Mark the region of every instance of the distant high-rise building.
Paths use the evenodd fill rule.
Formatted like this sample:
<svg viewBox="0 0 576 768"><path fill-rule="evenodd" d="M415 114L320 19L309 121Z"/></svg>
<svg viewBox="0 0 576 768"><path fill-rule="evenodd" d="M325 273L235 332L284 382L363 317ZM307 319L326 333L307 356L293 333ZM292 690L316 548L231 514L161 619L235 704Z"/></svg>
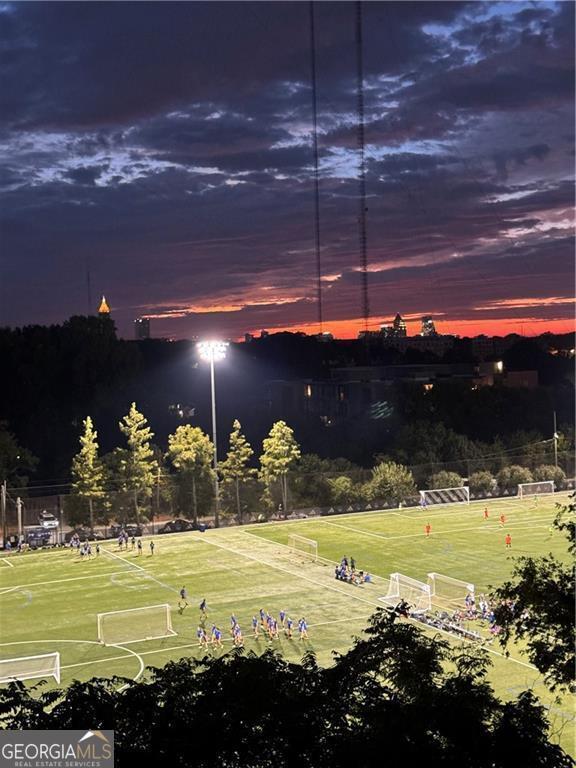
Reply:
<svg viewBox="0 0 576 768"><path fill-rule="evenodd" d="M260 331L260 337L261 339L265 338L269 336L269 331L264 329Z"/></svg>
<svg viewBox="0 0 576 768"><path fill-rule="evenodd" d="M406 337L407 335L406 323L402 317L398 312L394 319L392 326L392 335L396 337Z"/></svg>
<svg viewBox="0 0 576 768"><path fill-rule="evenodd" d="M98 311L98 315L102 317L107 317L112 313L109 306L104 295L103 294L101 301Z"/></svg>
<svg viewBox="0 0 576 768"><path fill-rule="evenodd" d="M438 335L431 315L427 315L422 317L421 322L421 336L427 337L434 336Z"/></svg>
<svg viewBox="0 0 576 768"><path fill-rule="evenodd" d="M142 340L150 338L150 319L145 317L140 317L134 320L134 332L136 340Z"/></svg>

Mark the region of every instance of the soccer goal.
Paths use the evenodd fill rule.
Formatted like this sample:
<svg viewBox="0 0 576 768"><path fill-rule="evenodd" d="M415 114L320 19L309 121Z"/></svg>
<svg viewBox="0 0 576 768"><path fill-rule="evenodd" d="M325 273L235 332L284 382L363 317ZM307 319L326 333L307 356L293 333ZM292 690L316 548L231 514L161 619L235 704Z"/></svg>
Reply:
<svg viewBox="0 0 576 768"><path fill-rule="evenodd" d="M422 507L440 504L452 504L457 503L466 504L470 504L470 493L468 487L463 486L453 488L420 490L420 503Z"/></svg>
<svg viewBox="0 0 576 768"><path fill-rule="evenodd" d="M438 573L433 572L428 574L428 584L430 588L431 597L436 598L436 602L459 604L463 604L466 596L470 594L474 597L475 591L474 584Z"/></svg>
<svg viewBox="0 0 576 768"><path fill-rule="evenodd" d="M518 498L522 499L537 495L552 494L555 492L555 488L554 481L541 481L529 483L523 483L518 485Z"/></svg>
<svg viewBox="0 0 576 768"><path fill-rule="evenodd" d="M288 540L288 547L294 551L308 556L315 560L318 558L318 543L317 541L294 534L290 534Z"/></svg>
<svg viewBox="0 0 576 768"><path fill-rule="evenodd" d="M0 660L0 683L8 683L16 680L23 681L37 678L54 677L57 683L60 683L60 654L57 652L46 654Z"/></svg>
<svg viewBox="0 0 576 768"><path fill-rule="evenodd" d="M108 645L126 644L172 636L177 634L172 627L170 607L168 604L163 604L125 610L98 614L98 639L101 644Z"/></svg>
<svg viewBox="0 0 576 768"><path fill-rule="evenodd" d="M394 573L390 575L388 594L380 598L383 602L390 606L394 606L402 599L406 600L410 606L411 613L422 613L431 610L431 591L429 585L399 573Z"/></svg>

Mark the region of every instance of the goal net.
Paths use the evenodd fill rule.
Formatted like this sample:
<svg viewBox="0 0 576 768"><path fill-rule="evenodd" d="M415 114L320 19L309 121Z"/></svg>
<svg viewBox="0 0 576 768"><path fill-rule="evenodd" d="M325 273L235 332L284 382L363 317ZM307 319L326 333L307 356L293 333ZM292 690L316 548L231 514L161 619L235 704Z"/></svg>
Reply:
<svg viewBox="0 0 576 768"><path fill-rule="evenodd" d="M468 487L463 486L453 488L420 490L420 505L423 507L439 504L450 504L457 503L470 504L470 493Z"/></svg>
<svg viewBox="0 0 576 768"><path fill-rule="evenodd" d="M431 593L429 585L399 573L394 573L390 575L388 594L380 598L386 604L393 607L402 599L406 600L410 607L411 613L422 613L431 610Z"/></svg>
<svg viewBox="0 0 576 768"><path fill-rule="evenodd" d="M312 559L317 560L318 556L318 543L317 541L294 534L290 534L288 540L288 547L294 551L311 557Z"/></svg>
<svg viewBox="0 0 576 768"><path fill-rule="evenodd" d="M546 494L553 494L555 490L554 481L538 481L540 482L524 483L518 485L518 498L523 499L532 496Z"/></svg>
<svg viewBox="0 0 576 768"><path fill-rule="evenodd" d="M98 614L98 641L105 645L126 644L172 636L177 634L172 627L170 607L168 604L157 605Z"/></svg>
<svg viewBox="0 0 576 768"><path fill-rule="evenodd" d="M0 683L7 683L16 680L24 681L37 678L54 677L57 683L60 683L60 655L57 651L53 653L0 660Z"/></svg>
<svg viewBox="0 0 576 768"><path fill-rule="evenodd" d="M428 574L428 584L430 588L431 597L436 598L433 602L438 603L463 604L467 595L471 594L474 598L475 590L474 584L438 573L433 572Z"/></svg>

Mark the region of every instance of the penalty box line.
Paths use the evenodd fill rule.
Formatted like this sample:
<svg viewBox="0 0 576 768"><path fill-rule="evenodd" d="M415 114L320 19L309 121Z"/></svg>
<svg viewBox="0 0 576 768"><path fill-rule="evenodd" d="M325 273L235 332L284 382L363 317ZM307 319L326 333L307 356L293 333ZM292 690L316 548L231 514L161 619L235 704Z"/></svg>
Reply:
<svg viewBox="0 0 576 768"><path fill-rule="evenodd" d="M133 563L122 557L104 548L101 550L109 556L117 559L129 566L136 569L144 574L163 588L167 589L179 595L179 591L176 588L164 583L155 577L147 570L143 567L135 563Z"/></svg>
<svg viewBox="0 0 576 768"><path fill-rule="evenodd" d="M193 648L200 648L198 642L193 642L180 645L139 652L137 656L148 656ZM66 665L61 665L61 669L69 669L120 660L125 660L130 657L124 656L109 657ZM361 614L361 615L349 617L342 619L313 623L307 625L311 628L342 623L367 618L367 614ZM257 641L261 639L268 641L263 631L256 639L252 633L244 637L245 645L247 640ZM233 643L233 638L224 638L223 643ZM209 643L208 648L211 648Z"/></svg>

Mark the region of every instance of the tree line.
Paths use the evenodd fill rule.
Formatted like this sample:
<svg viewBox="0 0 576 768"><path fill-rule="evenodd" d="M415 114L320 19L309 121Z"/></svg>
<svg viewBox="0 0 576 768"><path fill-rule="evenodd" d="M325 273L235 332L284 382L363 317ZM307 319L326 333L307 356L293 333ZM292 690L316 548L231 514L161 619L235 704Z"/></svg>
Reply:
<svg viewBox="0 0 576 768"><path fill-rule="evenodd" d="M238 420L234 421L225 458L218 465L219 504L215 504L214 444L201 428L188 424L180 425L169 437L165 453L153 443L154 435L144 416L133 402L129 411L118 424L126 445L100 457L97 434L91 416L84 419L79 451L73 459L71 493L65 500L65 510L70 523L107 523L110 519L144 521L166 509L198 522L199 517L214 514L218 525L220 512L240 523L258 516L267 517L274 513L287 514L291 509L317 507L347 508L351 505L393 506L416 501L420 488L439 489L462 487L465 478L459 473L443 470L426 475L419 484L411 468L383 455L369 472L344 459L328 460L302 453L291 427L281 420L273 424L255 465L255 451L247 439ZM553 479L558 490L567 479L562 469L551 464L538 464L532 468L511 463L494 474L485 469L471 473L467 479L470 494L483 497L516 491L518 484ZM533 461L538 461L540 454L534 452Z"/></svg>

